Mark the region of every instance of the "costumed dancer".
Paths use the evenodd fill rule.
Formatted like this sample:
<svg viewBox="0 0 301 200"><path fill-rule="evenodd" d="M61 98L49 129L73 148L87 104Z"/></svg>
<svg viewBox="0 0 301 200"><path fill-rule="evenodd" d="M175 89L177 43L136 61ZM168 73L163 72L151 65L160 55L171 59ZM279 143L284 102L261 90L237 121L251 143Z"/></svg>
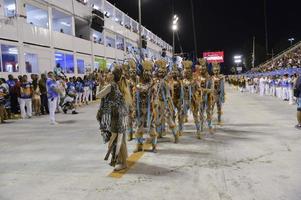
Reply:
<svg viewBox="0 0 301 200"><path fill-rule="evenodd" d="M132 99L125 79L122 75L122 70L120 66L115 66L115 67L112 73L113 81L104 87L97 95L101 100L100 107L97 115L97 119L100 124L100 130L103 137L105 143L108 143L108 150L104 160L108 160L111 153L111 160L110 165L115 167L114 171L119 171L127 168L126 160L128 156L127 146L126 141L127 119L128 115L128 106L132 104Z"/></svg>
<svg viewBox="0 0 301 200"><path fill-rule="evenodd" d="M177 65L174 65L172 70L171 73L171 78L170 83L172 90L172 95L173 105L174 105L176 109L177 110L173 112L173 119L174 121L178 120L178 125L179 135L182 136L183 134L184 114L184 104L185 106L184 99L184 95L183 78L181 73Z"/></svg>
<svg viewBox="0 0 301 200"><path fill-rule="evenodd" d="M214 63L213 66L213 76L212 76L214 87L214 104L213 109L215 105L217 106L218 124L221 124L222 122L222 105L224 104L225 100L225 91L224 80L224 76L220 74L220 66L218 63ZM245 81L243 78L243 85L245 85Z"/></svg>
<svg viewBox="0 0 301 200"><path fill-rule="evenodd" d="M171 88L168 83L169 83L167 79L167 62L164 60L158 60L154 63L158 68L157 77L154 88L155 88L154 111L156 115L155 118L155 122L157 130L159 137L161 137L165 134L163 132L166 121L174 137L174 142L178 144L179 137L179 133L177 130L176 125L173 119L173 114L175 110L175 105L174 107L173 102L171 94Z"/></svg>
<svg viewBox="0 0 301 200"><path fill-rule="evenodd" d="M137 142L137 146L134 152L138 152L143 151L144 138L143 136L145 132L150 136L152 146L152 150L155 154L157 151L157 134L154 125L154 120L155 114L153 108L153 97L154 99L153 92L154 94L153 87L152 76L153 62L149 61L142 61L143 70L139 82L136 86L136 110L137 130L135 135Z"/></svg>
<svg viewBox="0 0 301 200"><path fill-rule="evenodd" d="M188 111L190 110L192 99L192 83L193 79L192 66L193 65L192 61L183 61L182 64L184 69L183 74L183 87L184 93L183 118L184 121L182 125L181 125L183 128L184 123L188 121Z"/></svg>
<svg viewBox="0 0 301 200"><path fill-rule="evenodd" d="M126 69L125 74L126 77L128 82L130 92L133 98L133 103L129 107L128 126L128 141L132 141L133 140L134 132L134 127L136 116L135 117L136 111L136 87L138 83L139 79L139 78L136 73L136 64L134 60L133 59L129 59L131 60L128 60L127 64L124 64L123 69Z"/></svg>
<svg viewBox="0 0 301 200"><path fill-rule="evenodd" d="M207 70L207 67L206 60L202 59L198 59L198 64L196 66L196 70L193 83L193 87L192 92L193 90L192 101L192 109L194 120L196 125L197 133L196 132L197 136L198 139L202 139L203 135L204 127L206 121L210 134L213 134L212 120L213 100L213 85L212 80ZM206 113L206 118L205 115L205 111Z"/></svg>

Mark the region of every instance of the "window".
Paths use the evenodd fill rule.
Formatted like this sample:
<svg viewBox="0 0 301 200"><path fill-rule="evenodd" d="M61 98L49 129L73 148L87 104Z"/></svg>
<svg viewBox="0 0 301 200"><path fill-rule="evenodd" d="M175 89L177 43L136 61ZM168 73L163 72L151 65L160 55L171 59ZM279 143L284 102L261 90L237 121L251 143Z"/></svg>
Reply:
<svg viewBox="0 0 301 200"><path fill-rule="evenodd" d="M2 69L3 72L19 72L18 55L18 49L16 46L6 45L1 45Z"/></svg>
<svg viewBox="0 0 301 200"><path fill-rule="evenodd" d="M35 26L36 26L44 28L48 28L48 11L28 4L26 4L26 13L27 19L26 17L27 23L34 25Z"/></svg>
<svg viewBox="0 0 301 200"><path fill-rule="evenodd" d="M116 39L116 48L120 50L124 50L124 38L121 36L117 36Z"/></svg>
<svg viewBox="0 0 301 200"><path fill-rule="evenodd" d="M119 24L123 26L123 13L120 11L116 9L115 10L115 19L114 20Z"/></svg>
<svg viewBox="0 0 301 200"><path fill-rule="evenodd" d="M131 21L130 17L129 17L125 15L124 16L124 24L127 29L131 29Z"/></svg>
<svg viewBox="0 0 301 200"><path fill-rule="evenodd" d="M96 43L100 44L104 44L103 33L99 32L98 32L94 30L93 33L93 42Z"/></svg>
<svg viewBox="0 0 301 200"><path fill-rule="evenodd" d="M137 22L133 20L132 22L132 26L133 30L132 28L133 32L138 33L138 23Z"/></svg>
<svg viewBox="0 0 301 200"><path fill-rule="evenodd" d="M70 54L65 54L60 52L56 52L55 55L55 57L56 65L60 65L61 68L64 73L74 73L74 56Z"/></svg>
<svg viewBox="0 0 301 200"><path fill-rule="evenodd" d="M37 54L25 53L25 61L26 73L39 73L38 58Z"/></svg>
<svg viewBox="0 0 301 200"><path fill-rule="evenodd" d="M102 11L103 9L102 10L103 0L89 0L89 3L92 8L98 10Z"/></svg>
<svg viewBox="0 0 301 200"><path fill-rule="evenodd" d="M110 47L115 48L115 39L108 36L106 36L106 47Z"/></svg>
<svg viewBox="0 0 301 200"><path fill-rule="evenodd" d="M133 50L133 45L131 43L127 42L126 43L126 51L128 52L132 52Z"/></svg>
<svg viewBox="0 0 301 200"><path fill-rule="evenodd" d="M6 17L12 17L16 15L16 4L15 0L4 0L4 13Z"/></svg>
<svg viewBox="0 0 301 200"><path fill-rule="evenodd" d="M78 74L85 74L85 65L84 60L81 59L77 59L77 66Z"/></svg>
<svg viewBox="0 0 301 200"><path fill-rule="evenodd" d="M74 73L74 56L70 54L66 54L66 72L70 74L70 73Z"/></svg>
<svg viewBox="0 0 301 200"><path fill-rule="evenodd" d="M100 57L96 57L95 59L94 66L94 70L106 70L107 68L107 63L105 59Z"/></svg>
<svg viewBox="0 0 301 200"><path fill-rule="evenodd" d="M65 33L66 34L73 35L72 18L73 17L55 9L53 9L52 11L53 19L52 17L53 26L53 30L57 32Z"/></svg>
<svg viewBox="0 0 301 200"><path fill-rule="evenodd" d="M104 7L105 15L107 18L112 18L114 12L114 8L109 2L105 1L104 3Z"/></svg>

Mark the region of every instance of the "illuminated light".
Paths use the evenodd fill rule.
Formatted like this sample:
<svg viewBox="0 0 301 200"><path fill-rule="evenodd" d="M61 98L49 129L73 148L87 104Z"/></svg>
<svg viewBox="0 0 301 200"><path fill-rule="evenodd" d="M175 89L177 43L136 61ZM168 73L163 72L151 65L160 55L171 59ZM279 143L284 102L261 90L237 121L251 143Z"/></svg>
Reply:
<svg viewBox="0 0 301 200"><path fill-rule="evenodd" d="M11 11L16 9L16 5L14 4L10 4L6 6L7 10Z"/></svg>
<svg viewBox="0 0 301 200"><path fill-rule="evenodd" d="M234 56L234 59L241 59L243 57L240 55L236 55L238 56Z"/></svg>
<svg viewBox="0 0 301 200"><path fill-rule="evenodd" d="M71 24L64 22L60 22L62 26L63 25L69 27L71 26Z"/></svg>
<svg viewBox="0 0 301 200"><path fill-rule="evenodd" d="M240 59L233 61L236 63L241 63L243 61Z"/></svg>
<svg viewBox="0 0 301 200"><path fill-rule="evenodd" d="M99 6L95 5L93 5L93 9L99 10L101 8Z"/></svg>
<svg viewBox="0 0 301 200"><path fill-rule="evenodd" d="M178 26L175 24L172 25L172 30L174 31L178 30Z"/></svg>

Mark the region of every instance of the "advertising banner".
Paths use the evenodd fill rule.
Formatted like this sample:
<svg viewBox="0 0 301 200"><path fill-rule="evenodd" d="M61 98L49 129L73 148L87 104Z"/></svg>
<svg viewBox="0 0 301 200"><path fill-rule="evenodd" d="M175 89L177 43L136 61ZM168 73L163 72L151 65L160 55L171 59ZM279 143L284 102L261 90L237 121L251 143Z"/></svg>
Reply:
<svg viewBox="0 0 301 200"><path fill-rule="evenodd" d="M222 51L218 52L205 52L203 53L203 57L206 59L208 63L223 63L224 61L224 52Z"/></svg>

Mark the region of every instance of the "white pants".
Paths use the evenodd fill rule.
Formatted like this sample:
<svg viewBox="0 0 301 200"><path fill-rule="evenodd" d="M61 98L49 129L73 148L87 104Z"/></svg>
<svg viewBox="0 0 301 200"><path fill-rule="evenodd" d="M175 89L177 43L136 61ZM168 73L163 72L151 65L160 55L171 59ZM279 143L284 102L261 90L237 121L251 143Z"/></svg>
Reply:
<svg viewBox="0 0 301 200"><path fill-rule="evenodd" d="M282 97L282 88L280 87L276 87L276 97L281 99Z"/></svg>
<svg viewBox="0 0 301 200"><path fill-rule="evenodd" d="M270 89L269 85L265 85L265 95L268 96L270 95Z"/></svg>
<svg viewBox="0 0 301 200"><path fill-rule="evenodd" d="M264 85L260 85L260 96L264 96L265 92L265 88Z"/></svg>
<svg viewBox="0 0 301 200"><path fill-rule="evenodd" d="M282 99L285 100L289 100L289 89L287 87L283 87L282 92Z"/></svg>
<svg viewBox="0 0 301 200"><path fill-rule="evenodd" d="M81 104L82 100L83 93L77 93L76 96L75 104L77 105Z"/></svg>
<svg viewBox="0 0 301 200"><path fill-rule="evenodd" d="M289 103L292 105L295 103L293 93L293 89L291 88L290 87L288 93L289 91Z"/></svg>
<svg viewBox="0 0 301 200"><path fill-rule="evenodd" d="M88 102L89 96L89 87L84 87L83 100L84 102Z"/></svg>
<svg viewBox="0 0 301 200"><path fill-rule="evenodd" d="M270 96L273 96L274 98L275 94L275 86L271 86L270 89Z"/></svg>
<svg viewBox="0 0 301 200"><path fill-rule="evenodd" d="M32 117L32 99L27 99L19 98L20 108L21 112L21 116L24 120L26 118L26 116L31 117ZM26 110L25 112L25 108L26 106Z"/></svg>
<svg viewBox="0 0 301 200"><path fill-rule="evenodd" d="M58 98L56 97L55 97L51 99L48 99L49 111L50 118L50 122L53 123L55 122L55 110L56 112Z"/></svg>
<svg viewBox="0 0 301 200"><path fill-rule="evenodd" d="M93 93L92 89L88 88L86 92L85 98L82 99L87 102L92 102L93 95L92 91Z"/></svg>

